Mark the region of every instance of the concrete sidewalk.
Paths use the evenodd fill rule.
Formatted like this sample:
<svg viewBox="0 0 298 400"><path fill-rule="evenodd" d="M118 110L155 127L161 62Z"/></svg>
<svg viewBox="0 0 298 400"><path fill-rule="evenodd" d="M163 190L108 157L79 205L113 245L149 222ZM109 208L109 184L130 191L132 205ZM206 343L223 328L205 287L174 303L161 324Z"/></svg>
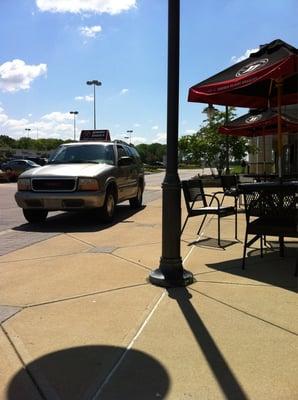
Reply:
<svg viewBox="0 0 298 400"><path fill-rule="evenodd" d="M225 249L219 249L216 244L216 219L209 219L205 227L203 241L197 242L195 235L200 218L190 218L182 238L181 251L185 268L194 273L197 282L186 288L165 290L151 285L147 280L151 269L158 268L161 251L161 200L154 200L141 210L107 229L92 232L72 231L8 254L0 258L0 399L12 400L55 399L70 400L100 399L123 400L163 399L178 400L248 399L295 400L298 392L297 371L298 364L297 317L297 280L294 276L295 250L297 243L289 243L285 258L281 259L276 251L269 250L262 260L256 247L250 250L246 270L241 271L242 243L234 240L234 217L222 218L222 237L225 241ZM244 236L244 214L239 214L239 239Z"/></svg>

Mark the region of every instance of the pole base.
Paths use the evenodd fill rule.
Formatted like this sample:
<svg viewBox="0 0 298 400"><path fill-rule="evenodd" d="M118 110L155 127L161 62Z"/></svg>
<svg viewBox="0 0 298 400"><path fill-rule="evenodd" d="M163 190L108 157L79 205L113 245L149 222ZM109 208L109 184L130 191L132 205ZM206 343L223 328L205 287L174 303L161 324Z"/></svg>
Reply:
<svg viewBox="0 0 298 400"><path fill-rule="evenodd" d="M160 268L158 268L150 273L149 277L149 281L154 285L162 287L184 287L189 285L193 283L194 281L193 274L189 271L183 269L182 277L179 278L167 277Z"/></svg>

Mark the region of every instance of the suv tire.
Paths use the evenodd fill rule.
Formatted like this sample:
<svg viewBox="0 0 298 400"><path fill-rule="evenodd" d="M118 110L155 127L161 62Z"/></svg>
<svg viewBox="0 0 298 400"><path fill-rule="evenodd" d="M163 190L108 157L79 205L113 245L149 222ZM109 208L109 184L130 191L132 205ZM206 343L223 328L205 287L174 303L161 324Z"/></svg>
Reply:
<svg viewBox="0 0 298 400"><path fill-rule="evenodd" d="M143 190L141 183L139 183L138 186L137 193L136 197L129 199L130 207L134 209L137 209L141 207L142 206Z"/></svg>
<svg viewBox="0 0 298 400"><path fill-rule="evenodd" d="M46 210L39 210L27 209L23 209L23 214L26 220L30 223L42 223L46 220L48 213L48 211Z"/></svg>
<svg viewBox="0 0 298 400"><path fill-rule="evenodd" d="M115 193L111 188L107 190L104 203L104 204L101 210L101 219L105 222L112 222L114 218L116 204L116 200Z"/></svg>

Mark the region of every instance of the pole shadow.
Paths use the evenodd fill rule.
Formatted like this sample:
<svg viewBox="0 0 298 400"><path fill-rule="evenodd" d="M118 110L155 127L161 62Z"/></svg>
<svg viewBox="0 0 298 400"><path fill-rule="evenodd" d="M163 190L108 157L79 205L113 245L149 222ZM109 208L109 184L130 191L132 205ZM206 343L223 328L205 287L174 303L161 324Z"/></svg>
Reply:
<svg viewBox="0 0 298 400"><path fill-rule="evenodd" d="M11 381L7 391L7 400L33 400L32 393L26 396L23 387L26 379L30 378L39 395L33 397L45 400L113 400L117 399L126 400L146 400L158 398L162 399L166 396L170 383L170 379L166 370L156 359L141 351L112 346L94 345L66 349L47 354L33 361L15 375Z"/></svg>
<svg viewBox="0 0 298 400"><path fill-rule="evenodd" d="M190 301L192 296L186 288L169 288L168 291L169 296L176 301L185 318L185 319L206 359L222 391L227 399L244 400L248 400L248 398L237 379L233 373L217 345L208 331L207 327L206 327Z"/></svg>

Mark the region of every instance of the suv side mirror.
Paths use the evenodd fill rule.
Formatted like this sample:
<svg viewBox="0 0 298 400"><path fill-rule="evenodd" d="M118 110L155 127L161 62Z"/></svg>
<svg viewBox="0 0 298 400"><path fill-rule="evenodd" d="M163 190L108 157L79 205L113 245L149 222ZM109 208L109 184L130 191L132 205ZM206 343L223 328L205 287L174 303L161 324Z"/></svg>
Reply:
<svg viewBox="0 0 298 400"><path fill-rule="evenodd" d="M127 166L132 164L133 162L133 161L132 157L128 156L123 156L119 158L118 163L119 166Z"/></svg>

